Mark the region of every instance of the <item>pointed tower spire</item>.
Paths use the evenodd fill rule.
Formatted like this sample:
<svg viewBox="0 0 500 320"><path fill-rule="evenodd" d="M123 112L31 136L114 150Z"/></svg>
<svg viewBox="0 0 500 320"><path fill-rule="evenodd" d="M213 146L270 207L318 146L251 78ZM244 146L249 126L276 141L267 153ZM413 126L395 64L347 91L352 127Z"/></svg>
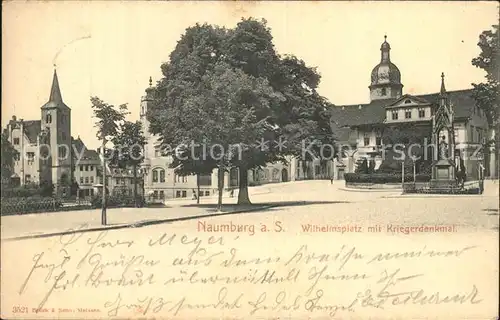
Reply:
<svg viewBox="0 0 500 320"><path fill-rule="evenodd" d="M444 72L442 72L441 77L442 78L441 85L440 93L441 95L445 95L446 93L446 91L444 81Z"/></svg>
<svg viewBox="0 0 500 320"><path fill-rule="evenodd" d="M62 102L62 97L59 85L56 69L56 65L54 63L54 69L53 80L50 94L49 101L50 102Z"/></svg>

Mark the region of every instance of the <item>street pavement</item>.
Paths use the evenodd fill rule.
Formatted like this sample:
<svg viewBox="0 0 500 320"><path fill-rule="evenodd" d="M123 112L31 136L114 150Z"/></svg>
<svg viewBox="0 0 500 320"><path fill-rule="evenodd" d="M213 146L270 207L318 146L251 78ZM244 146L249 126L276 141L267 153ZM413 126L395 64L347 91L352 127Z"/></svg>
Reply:
<svg viewBox="0 0 500 320"><path fill-rule="evenodd" d="M482 195L449 196L445 195L402 195L400 190L385 190L381 192L365 190L346 190L342 182L335 181L334 184L324 180L283 183L252 187L249 188L249 195L254 206L235 207L238 195L236 191L233 198L226 195L223 200L225 213L233 211L257 210L260 204L285 204L280 209L275 208L273 212L302 212L303 208L292 206L286 206L287 203L306 202L307 212L330 212L334 223L349 221L360 224L382 224L388 221L400 221L406 223L452 223L463 228L498 228L498 222L495 226L495 216L491 210L498 207L498 184L493 181L486 181L486 192ZM1 238L6 239L62 232L74 229L93 229L101 226L101 209L41 213L1 217ZM158 208L113 208L107 210L107 221L109 226L119 226L144 223L160 220L171 220L214 215L217 196L200 198L200 206L193 199L173 199L165 202L166 206ZM414 214L406 215L409 210ZM419 210L410 210L418 206Z"/></svg>
<svg viewBox="0 0 500 320"><path fill-rule="evenodd" d="M13 241L2 241L2 318L77 318L260 319L417 319L491 319L498 314L498 182L487 181L484 195L436 196L429 197L402 195L399 191L375 192L342 190L344 184L327 181L301 181L249 188L252 203L284 203L288 205L229 215L196 218L141 227ZM84 223L100 224L100 212L95 210L11 217L2 217L2 231L14 236L31 232L62 230ZM109 210L110 223L121 224L160 218L198 216L213 209L216 198L202 198L203 207L193 206L194 200L167 202L168 208ZM445 231L421 230L425 227L443 226ZM238 199L224 198L224 203L231 205ZM215 232L218 226L225 226L224 232ZM40 305L42 312L34 313Z"/></svg>

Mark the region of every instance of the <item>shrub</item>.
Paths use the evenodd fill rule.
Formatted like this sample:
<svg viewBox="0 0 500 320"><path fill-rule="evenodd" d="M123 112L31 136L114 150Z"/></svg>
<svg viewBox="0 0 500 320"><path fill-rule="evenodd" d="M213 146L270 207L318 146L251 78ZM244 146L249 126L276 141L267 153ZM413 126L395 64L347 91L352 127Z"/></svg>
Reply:
<svg viewBox="0 0 500 320"><path fill-rule="evenodd" d="M17 214L21 214L39 212L43 212L56 211L62 207L62 201L52 198L48 198L37 196L32 197L22 198L2 198L1 205L1 215Z"/></svg>
<svg viewBox="0 0 500 320"><path fill-rule="evenodd" d="M136 203L133 197L128 197L112 195L107 197L106 202L106 208L121 207L135 207ZM91 198L91 206L94 208L102 208L102 195L98 195ZM137 195L137 206L142 207L146 204L144 197Z"/></svg>
<svg viewBox="0 0 500 320"><path fill-rule="evenodd" d="M368 183L377 184L396 183L400 183L402 180L402 175L399 173L381 173L365 174L351 173L347 173L344 175L346 183ZM431 177L430 175L422 174L416 174L416 182L426 182L430 181ZM413 175L407 174L409 175L405 175L405 182L413 182Z"/></svg>

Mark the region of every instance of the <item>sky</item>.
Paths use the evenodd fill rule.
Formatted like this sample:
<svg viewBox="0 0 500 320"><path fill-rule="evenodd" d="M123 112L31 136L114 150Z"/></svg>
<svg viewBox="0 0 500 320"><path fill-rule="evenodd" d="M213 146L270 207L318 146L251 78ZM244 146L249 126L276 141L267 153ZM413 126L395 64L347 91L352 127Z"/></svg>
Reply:
<svg viewBox="0 0 500 320"><path fill-rule="evenodd" d="M128 120L138 120L140 101L151 75L154 83L162 76L160 66L169 59L169 55L187 27L204 22L233 28L242 17L265 18L268 22L278 54L294 54L312 67L316 67L322 77L318 91L336 105L367 103L369 99L370 72L380 61L380 46L386 34L391 47L391 60L401 71L404 94L423 94L440 91L441 71L445 73L446 89L451 90L466 89L484 80L485 72L471 65L471 60L479 54L478 39L481 32L488 29L498 21L498 4L494 2L324 2L317 1L267 2L181 2L57 1L27 2L17 0L2 3L2 128L15 115L26 120L40 120L40 107L48 100L55 62L64 102L72 109L72 136L80 136L90 149L99 146L90 101L92 95L112 104L128 103L131 114Z"/></svg>

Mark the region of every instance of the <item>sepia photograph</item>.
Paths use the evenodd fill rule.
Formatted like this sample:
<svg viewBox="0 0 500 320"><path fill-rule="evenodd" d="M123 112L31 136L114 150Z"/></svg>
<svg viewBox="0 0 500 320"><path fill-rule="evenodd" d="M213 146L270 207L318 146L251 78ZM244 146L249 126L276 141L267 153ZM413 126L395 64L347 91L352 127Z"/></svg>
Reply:
<svg viewBox="0 0 500 320"><path fill-rule="evenodd" d="M500 144L498 2L485 1L16 1L2 2L1 217L1 319L393 319L499 319L499 204Z"/></svg>

